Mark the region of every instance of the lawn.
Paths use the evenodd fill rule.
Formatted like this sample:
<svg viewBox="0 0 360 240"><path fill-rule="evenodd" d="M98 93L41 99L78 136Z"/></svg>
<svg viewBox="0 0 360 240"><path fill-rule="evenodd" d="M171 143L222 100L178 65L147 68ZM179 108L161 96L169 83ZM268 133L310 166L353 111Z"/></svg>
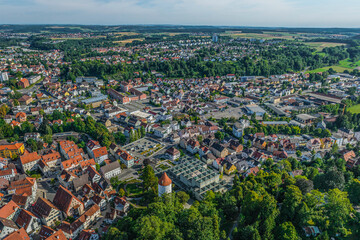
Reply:
<svg viewBox="0 0 360 240"><path fill-rule="evenodd" d="M346 70L352 70L344 67L338 66L332 65L334 66L325 67L312 70L306 71L306 73L311 73L324 72L331 68L337 72L344 72Z"/></svg>
<svg viewBox="0 0 360 240"><path fill-rule="evenodd" d="M360 61L354 62L350 61L350 59L346 59L344 60L343 60L339 62L339 66L346 68L353 69L358 68L356 67L360 67Z"/></svg>
<svg viewBox="0 0 360 240"><path fill-rule="evenodd" d="M161 164L157 167L163 170L166 170L171 167L168 166L163 164Z"/></svg>
<svg viewBox="0 0 360 240"><path fill-rule="evenodd" d="M142 189L139 183L130 183L132 184L128 184L126 187L126 192L127 190L128 194L132 195L136 195L141 194L143 193Z"/></svg>
<svg viewBox="0 0 360 240"><path fill-rule="evenodd" d="M351 107L350 106L347 110L352 113L354 114L355 113L360 113L360 104L356 104L358 105L355 105Z"/></svg>
<svg viewBox="0 0 360 240"><path fill-rule="evenodd" d="M334 70L338 72L342 72L346 70L350 71L356 68L360 68L360 61L355 62L351 62L349 58L344 60L339 61L339 64L337 65L330 66L307 71L307 73L314 73L327 71L329 68L333 68ZM315 54L319 54L318 52L314 52Z"/></svg>

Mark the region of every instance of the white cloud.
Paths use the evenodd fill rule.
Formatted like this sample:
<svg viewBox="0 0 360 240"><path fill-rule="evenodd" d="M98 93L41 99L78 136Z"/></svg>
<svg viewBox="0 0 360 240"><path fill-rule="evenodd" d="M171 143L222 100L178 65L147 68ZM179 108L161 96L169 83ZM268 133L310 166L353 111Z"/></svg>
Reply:
<svg viewBox="0 0 360 240"><path fill-rule="evenodd" d="M343 0L342 2L333 0L210 0L11 0L0 0L0 23L38 23L53 24L57 23L72 24L174 24L201 25L226 25L249 26L273 26L338 27L359 27L360 23L360 2L353 0Z"/></svg>

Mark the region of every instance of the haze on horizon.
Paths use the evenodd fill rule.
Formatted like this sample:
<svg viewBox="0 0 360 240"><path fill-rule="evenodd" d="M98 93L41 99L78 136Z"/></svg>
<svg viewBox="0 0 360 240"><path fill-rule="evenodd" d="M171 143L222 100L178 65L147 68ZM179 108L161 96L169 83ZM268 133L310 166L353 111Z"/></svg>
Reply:
<svg viewBox="0 0 360 240"><path fill-rule="evenodd" d="M255 0L0 0L0 24L78 24L111 25L134 24L163 24L186 25L256 26L271 27L360 27L360 1L355 0Z"/></svg>

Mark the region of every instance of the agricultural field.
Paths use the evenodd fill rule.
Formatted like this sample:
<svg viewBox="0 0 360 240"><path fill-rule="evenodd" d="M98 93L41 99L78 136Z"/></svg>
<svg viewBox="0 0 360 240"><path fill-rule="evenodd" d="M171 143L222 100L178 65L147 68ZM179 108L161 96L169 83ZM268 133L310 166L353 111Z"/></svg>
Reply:
<svg viewBox="0 0 360 240"><path fill-rule="evenodd" d="M326 42L305 42L304 44L316 49L317 52L321 52L324 48L328 47L345 46L347 45L343 43Z"/></svg>
<svg viewBox="0 0 360 240"><path fill-rule="evenodd" d="M347 110L353 114L356 113L360 113L360 104L356 104L358 105L355 105L351 107L350 106Z"/></svg>
<svg viewBox="0 0 360 240"><path fill-rule="evenodd" d="M294 34L281 32L272 32L254 33L245 33L234 31L230 32L228 32L224 34L220 34L220 36L227 36L245 38L266 39L285 39L290 40L294 39L299 36L298 34Z"/></svg>
<svg viewBox="0 0 360 240"><path fill-rule="evenodd" d="M141 38L135 38L131 39L128 39L116 41L114 41L114 43L118 43L119 45L123 46L128 43L132 43L134 41L142 41L145 39Z"/></svg>
<svg viewBox="0 0 360 240"><path fill-rule="evenodd" d="M113 34L120 37L123 36L132 36L141 35L139 33L133 32L117 32Z"/></svg>

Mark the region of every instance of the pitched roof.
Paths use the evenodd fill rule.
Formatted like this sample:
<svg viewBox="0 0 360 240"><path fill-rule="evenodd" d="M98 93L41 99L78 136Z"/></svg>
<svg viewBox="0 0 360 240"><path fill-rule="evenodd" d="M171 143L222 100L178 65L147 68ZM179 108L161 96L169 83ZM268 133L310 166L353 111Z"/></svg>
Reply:
<svg viewBox="0 0 360 240"><path fill-rule="evenodd" d="M121 168L120 163L117 161L115 161L111 163L101 167L100 169L103 174L104 174L111 171L116 169Z"/></svg>
<svg viewBox="0 0 360 240"><path fill-rule="evenodd" d="M10 202L9 202L0 209L0 217L5 218L9 217L12 214L18 209L20 208L15 202L11 200Z"/></svg>
<svg viewBox="0 0 360 240"><path fill-rule="evenodd" d="M24 228L22 228L18 230L14 232L13 232L3 239L4 240L30 240L30 238L28 234L26 232Z"/></svg>
<svg viewBox="0 0 360 240"><path fill-rule="evenodd" d="M67 189L60 185L53 200L54 205L58 207L62 211L67 213L71 205L72 200L75 199L81 204L84 204Z"/></svg>
<svg viewBox="0 0 360 240"><path fill-rule="evenodd" d="M65 235L61 229L57 231L52 234L52 235L45 239L46 240L67 240L66 236Z"/></svg>
<svg viewBox="0 0 360 240"><path fill-rule="evenodd" d="M172 182L172 181L167 175L165 171L160 179L159 178L158 184L162 186L169 186Z"/></svg>
<svg viewBox="0 0 360 240"><path fill-rule="evenodd" d="M37 218L34 214L27 210L23 209L22 209L18 217L17 216L16 224L17 224L22 227L26 229L29 225L32 219L33 218Z"/></svg>
<svg viewBox="0 0 360 240"><path fill-rule="evenodd" d="M16 144L12 144L0 145L0 151L5 150L17 150L23 146L25 144L21 143L14 143Z"/></svg>
<svg viewBox="0 0 360 240"><path fill-rule="evenodd" d="M93 152L95 158L97 158L108 154L106 147L102 147L100 148L94 149Z"/></svg>
<svg viewBox="0 0 360 240"><path fill-rule="evenodd" d="M39 197L35 203L32 207L32 212L38 216L41 217L45 217L49 216L50 213L52 209L59 210L54 205L52 202L45 198Z"/></svg>
<svg viewBox="0 0 360 240"><path fill-rule="evenodd" d="M0 225L15 229L18 229L17 225L11 220L4 218L0 218Z"/></svg>
<svg viewBox="0 0 360 240"><path fill-rule="evenodd" d="M21 156L20 159L20 160L23 165L28 163L40 160L41 157L39 156L37 152L31 152L33 153L28 153Z"/></svg>

